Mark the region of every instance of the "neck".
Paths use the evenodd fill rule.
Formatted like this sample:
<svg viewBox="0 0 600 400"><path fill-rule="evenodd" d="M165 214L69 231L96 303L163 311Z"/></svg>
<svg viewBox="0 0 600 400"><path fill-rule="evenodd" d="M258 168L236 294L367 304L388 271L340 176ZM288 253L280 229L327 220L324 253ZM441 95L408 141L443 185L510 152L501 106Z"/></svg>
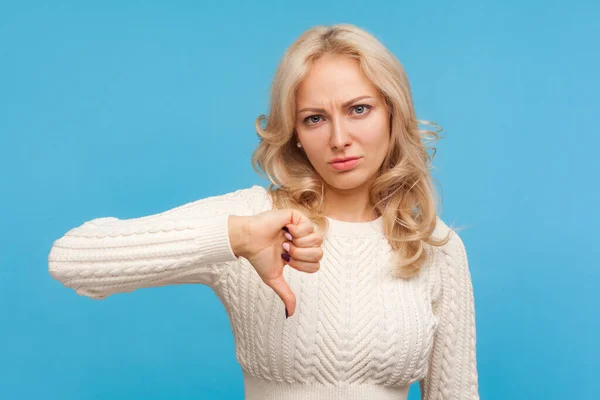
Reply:
<svg viewBox="0 0 600 400"><path fill-rule="evenodd" d="M368 222L376 219L379 215L372 209L373 205L369 200L369 188L371 187L366 184L356 188L350 189L338 189L325 184L324 205L324 214L328 217L341 221L356 222Z"/></svg>

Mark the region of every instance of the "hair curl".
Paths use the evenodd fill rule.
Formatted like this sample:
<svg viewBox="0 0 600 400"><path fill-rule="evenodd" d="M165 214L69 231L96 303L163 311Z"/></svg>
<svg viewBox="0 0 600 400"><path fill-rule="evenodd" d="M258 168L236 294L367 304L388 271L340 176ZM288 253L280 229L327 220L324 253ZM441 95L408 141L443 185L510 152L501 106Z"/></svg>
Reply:
<svg viewBox="0 0 600 400"><path fill-rule="evenodd" d="M361 70L380 91L390 111L390 147L369 194L373 210L382 216L385 235L395 253L393 275L400 278L409 278L417 273L429 257L424 245L442 246L448 242L451 229L444 238L438 240L431 235L437 224L436 207L437 195L430 172L436 148L427 146L427 141L437 141L443 128L433 122L416 119L409 81L401 63L378 39L364 30L348 23L329 26L316 26L303 33L286 51L277 68L271 85L269 117L261 113L254 123L260 141L252 156L252 167L271 182L268 188L275 209L294 208L304 212L323 232L328 230L328 222L323 212L324 184L303 151L298 150L295 139L296 89L307 74L313 62L326 54L345 55L359 60ZM434 132L419 129L419 123L438 127ZM427 151L428 147L433 150L431 156Z"/></svg>

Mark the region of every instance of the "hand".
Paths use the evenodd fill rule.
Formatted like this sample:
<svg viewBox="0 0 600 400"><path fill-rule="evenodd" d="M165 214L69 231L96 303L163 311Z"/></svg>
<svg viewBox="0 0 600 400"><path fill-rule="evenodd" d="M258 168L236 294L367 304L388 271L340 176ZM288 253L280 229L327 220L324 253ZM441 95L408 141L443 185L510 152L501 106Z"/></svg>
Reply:
<svg viewBox="0 0 600 400"><path fill-rule="evenodd" d="M292 209L271 210L249 217L247 224L248 239L242 256L248 259L264 282L275 291L282 300L290 317L294 314L296 305L296 298L283 276L283 269L286 264L299 271L310 273L318 271L323 253L321 246L323 239L323 235L315 231L312 221L298 210ZM288 229L293 241L288 240L285 235L284 227ZM281 256L287 252L291 258L288 262ZM284 248L283 243L289 243L289 253Z"/></svg>

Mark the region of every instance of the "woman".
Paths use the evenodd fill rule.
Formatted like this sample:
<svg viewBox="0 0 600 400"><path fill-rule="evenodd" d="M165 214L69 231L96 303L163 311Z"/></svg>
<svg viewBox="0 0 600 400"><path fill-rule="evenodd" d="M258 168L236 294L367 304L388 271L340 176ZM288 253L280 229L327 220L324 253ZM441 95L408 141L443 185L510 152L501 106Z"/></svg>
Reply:
<svg viewBox="0 0 600 400"><path fill-rule="evenodd" d="M418 130L409 84L401 64L375 37L353 25L318 26L303 33L285 53L273 80L269 115L258 117L256 127L261 140L252 158L256 169L264 171L271 182L268 189L256 186L198 200L155 215L132 219L96 218L73 229L55 241L49 255L49 274L81 295L97 299L142 288L189 283L208 284L227 308L235 339L236 355L244 374L246 399L406 399L410 384L419 380L423 399L478 399L473 291L464 243L436 214L429 156L421 140L426 131Z"/></svg>

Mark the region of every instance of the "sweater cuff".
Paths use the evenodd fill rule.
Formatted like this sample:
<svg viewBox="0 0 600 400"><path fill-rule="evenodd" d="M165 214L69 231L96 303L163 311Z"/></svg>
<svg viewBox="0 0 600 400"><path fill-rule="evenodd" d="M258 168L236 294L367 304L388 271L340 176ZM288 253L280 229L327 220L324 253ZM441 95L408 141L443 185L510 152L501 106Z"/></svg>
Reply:
<svg viewBox="0 0 600 400"><path fill-rule="evenodd" d="M196 242L201 258L201 262L208 263L235 261L239 259L234 253L230 241L228 224L229 214L222 214L211 217L198 219L197 224L197 235Z"/></svg>

